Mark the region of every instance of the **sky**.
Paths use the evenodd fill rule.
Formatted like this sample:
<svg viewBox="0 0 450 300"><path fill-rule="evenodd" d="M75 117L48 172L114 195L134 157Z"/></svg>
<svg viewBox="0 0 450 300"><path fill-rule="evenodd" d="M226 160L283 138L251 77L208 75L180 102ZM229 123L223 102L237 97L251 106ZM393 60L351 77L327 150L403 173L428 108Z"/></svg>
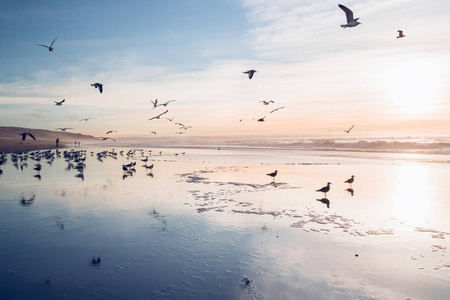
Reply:
<svg viewBox="0 0 450 300"><path fill-rule="evenodd" d="M356 125L350 134L391 136L395 132L410 136L425 134L450 135L450 2L446 0L402 0L344 1L269 0L77 1L5 1L0 2L0 125L54 130L68 126L72 132L104 136L107 130L115 130L114 136L154 136L153 131L160 137L244 136L263 137L313 136L348 137L344 130ZM338 7L338 2L351 9L362 24L352 28L340 28L346 21L344 12ZM89 84L99 82L105 86L102 94ZM167 105L154 108L152 103L156 98L159 103L175 100ZM53 52L37 44L49 45L56 38ZM251 80L243 72L252 69L257 71ZM405 38L396 39L398 29L404 30ZM180 129L176 122L193 127L186 130ZM169 111L159 119L148 120L165 111ZM57 107L54 102L63 100L63 105ZM275 101L266 106L259 101ZM84 118L93 118L86 122L78 122ZM256 121L265 116L264 122Z"/></svg>

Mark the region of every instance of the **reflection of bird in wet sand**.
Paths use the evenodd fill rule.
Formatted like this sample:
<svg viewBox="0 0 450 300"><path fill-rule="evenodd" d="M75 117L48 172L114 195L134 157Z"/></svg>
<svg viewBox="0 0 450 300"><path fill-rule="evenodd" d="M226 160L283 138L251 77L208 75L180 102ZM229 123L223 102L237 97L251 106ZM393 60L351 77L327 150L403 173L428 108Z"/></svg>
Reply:
<svg viewBox="0 0 450 300"><path fill-rule="evenodd" d="M168 110L166 110L166 111L156 116L149 119L150 120L156 119L160 119L160 117L168 112Z"/></svg>
<svg viewBox="0 0 450 300"><path fill-rule="evenodd" d="M346 16L347 24L343 25L341 25L341 28L354 27L360 24L358 21L359 18L354 19L353 16L353 12L349 9L343 5L339 4L337 5L345 12Z"/></svg>
<svg viewBox="0 0 450 300"><path fill-rule="evenodd" d="M356 176L352 175L350 179L347 180L343 183L347 183L351 185L354 181L354 177Z"/></svg>
<svg viewBox="0 0 450 300"><path fill-rule="evenodd" d="M95 84L91 84L89 85L96 87L94 88L98 88L100 93L104 92L103 91L103 84L99 83L93 83Z"/></svg>
<svg viewBox="0 0 450 300"><path fill-rule="evenodd" d="M59 106L63 105L61 104L65 102L65 99L64 99L62 100L58 102L59 101L54 101L55 103L55 105Z"/></svg>
<svg viewBox="0 0 450 300"><path fill-rule="evenodd" d="M323 192L325 194L325 198L328 191L329 193L331 183L329 182L328 181L327 186L321 188L321 189L315 191L319 192Z"/></svg>
<svg viewBox="0 0 450 300"><path fill-rule="evenodd" d="M351 126L348 130L342 130L345 131L346 133L350 133L350 132L354 127L356 125Z"/></svg>
<svg viewBox="0 0 450 300"><path fill-rule="evenodd" d="M36 140L36 138L29 132L25 132L18 134L22 136L22 140L25 140L27 136L29 136L33 139Z"/></svg>
<svg viewBox="0 0 450 300"><path fill-rule="evenodd" d="M271 100L269 101L263 101L265 100L261 101L258 103L263 103L263 105L270 105L268 104L273 103L275 102Z"/></svg>
<svg viewBox="0 0 450 300"><path fill-rule="evenodd" d="M52 45L48 46L41 44L35 44L37 45L45 47L49 49L49 51L53 51L53 45L57 38L55 38L51 44Z"/></svg>
<svg viewBox="0 0 450 300"><path fill-rule="evenodd" d="M267 175L273 178L274 181L275 179L275 178L277 175L278 171L276 169L274 172L266 174Z"/></svg>
<svg viewBox="0 0 450 300"><path fill-rule="evenodd" d="M326 198L321 198L323 199L316 199L316 200L321 202L327 205L327 207L328 209L330 205L330 201Z"/></svg>
<svg viewBox="0 0 450 300"><path fill-rule="evenodd" d="M253 79L252 78L257 71L255 70L251 70L243 72L244 74L248 74L249 79Z"/></svg>
<svg viewBox="0 0 450 300"><path fill-rule="evenodd" d="M349 188L345 190L347 191L352 195L350 196L354 196L354 190L352 188Z"/></svg>
<svg viewBox="0 0 450 300"><path fill-rule="evenodd" d="M406 36L404 35L402 30L397 30L398 32L398 36L395 38L402 38Z"/></svg>

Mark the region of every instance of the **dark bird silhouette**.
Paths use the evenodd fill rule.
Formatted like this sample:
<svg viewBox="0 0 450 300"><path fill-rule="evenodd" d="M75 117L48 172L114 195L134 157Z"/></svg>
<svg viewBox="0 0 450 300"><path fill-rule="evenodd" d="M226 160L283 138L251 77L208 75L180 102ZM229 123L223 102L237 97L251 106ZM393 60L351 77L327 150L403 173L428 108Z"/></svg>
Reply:
<svg viewBox="0 0 450 300"><path fill-rule="evenodd" d="M328 191L329 193L331 183L329 182L328 181L327 186L320 188L322 189L315 190L318 192L323 192L325 194L325 198Z"/></svg>
<svg viewBox="0 0 450 300"><path fill-rule="evenodd" d="M111 133L116 132L118 131L109 130L111 131L107 131L106 134L110 134Z"/></svg>
<svg viewBox="0 0 450 300"><path fill-rule="evenodd" d="M327 208L331 207L330 206L330 201L326 198L322 198L320 199L316 199L316 200L321 202L327 205Z"/></svg>
<svg viewBox="0 0 450 300"><path fill-rule="evenodd" d="M59 101L54 101L55 103L55 105L59 106L63 105L61 104L65 102L65 99L62 99L64 100L57 102Z"/></svg>
<svg viewBox="0 0 450 300"><path fill-rule="evenodd" d="M350 196L354 196L354 190L352 188L349 188L345 190L347 191L352 195Z"/></svg>
<svg viewBox="0 0 450 300"><path fill-rule="evenodd" d="M285 107L280 107L275 109L271 111L269 112L272 113L284 108Z"/></svg>
<svg viewBox="0 0 450 300"><path fill-rule="evenodd" d="M350 132L354 127L356 125L351 126L348 130L342 130L345 131L346 133L350 133Z"/></svg>
<svg viewBox="0 0 450 300"><path fill-rule="evenodd" d="M354 181L354 177L356 176L352 175L350 179L347 180L343 183L347 183L351 185Z"/></svg>
<svg viewBox="0 0 450 300"><path fill-rule="evenodd" d="M399 35L395 38L402 38L406 36L404 35L402 30L397 30L398 34Z"/></svg>
<svg viewBox="0 0 450 300"><path fill-rule="evenodd" d="M112 138L108 137L94 137L97 139L104 141L108 139L110 139L114 141L115 143L116 141L116 140Z"/></svg>
<svg viewBox="0 0 450 300"><path fill-rule="evenodd" d="M103 84L99 83L93 83L95 84L91 84L89 85L93 86L97 89L98 88L100 93L104 92L103 91Z"/></svg>
<svg viewBox="0 0 450 300"><path fill-rule="evenodd" d="M92 118L86 118L79 120L79 122L86 121L90 120L88 119L94 119Z"/></svg>
<svg viewBox="0 0 450 300"><path fill-rule="evenodd" d="M65 131L69 129L74 129L72 128L57 128L54 130L60 130L64 132Z"/></svg>
<svg viewBox="0 0 450 300"><path fill-rule="evenodd" d="M265 121L265 117L267 116L265 116L262 118L257 119L258 122L264 122Z"/></svg>
<svg viewBox="0 0 450 300"><path fill-rule="evenodd" d="M174 117L170 118L165 118L171 122L173 121Z"/></svg>
<svg viewBox="0 0 450 300"><path fill-rule="evenodd" d="M156 116L149 119L150 120L156 119L160 119L160 117L168 112L168 110L166 110L166 111Z"/></svg>
<svg viewBox="0 0 450 300"><path fill-rule="evenodd" d="M251 70L243 72L244 74L248 74L249 79L253 79L252 78L257 71L255 70Z"/></svg>
<svg viewBox="0 0 450 300"><path fill-rule="evenodd" d="M53 45L57 38L55 38L51 44L50 46L45 45L41 44L35 44L37 45L45 47L49 49L49 51L53 51Z"/></svg>
<svg viewBox="0 0 450 300"><path fill-rule="evenodd" d="M155 135L158 134L154 131L150 132Z"/></svg>
<svg viewBox="0 0 450 300"><path fill-rule="evenodd" d="M275 179L275 178L277 175L278 171L276 169L274 172L266 174L267 175L273 178L274 181Z"/></svg>
<svg viewBox="0 0 450 300"><path fill-rule="evenodd" d="M263 105L270 105L268 104L273 103L275 102L271 100L269 101L263 101L265 100L261 101L258 103L263 103Z"/></svg>
<svg viewBox="0 0 450 300"><path fill-rule="evenodd" d="M27 136L29 136L33 139L36 140L36 138L29 132L25 132L18 134L22 136L22 140L25 140Z"/></svg>
<svg viewBox="0 0 450 300"><path fill-rule="evenodd" d="M153 108L156 108L158 106L157 102L158 104L158 99L155 99L155 101L151 101L153 105Z"/></svg>
<svg viewBox="0 0 450 300"><path fill-rule="evenodd" d="M347 24L343 25L341 25L341 28L354 27L360 24L358 21L359 18L354 19L353 16L353 12L348 8L343 5L339 4L338 3L339 8L341 8L344 12L346 16Z"/></svg>

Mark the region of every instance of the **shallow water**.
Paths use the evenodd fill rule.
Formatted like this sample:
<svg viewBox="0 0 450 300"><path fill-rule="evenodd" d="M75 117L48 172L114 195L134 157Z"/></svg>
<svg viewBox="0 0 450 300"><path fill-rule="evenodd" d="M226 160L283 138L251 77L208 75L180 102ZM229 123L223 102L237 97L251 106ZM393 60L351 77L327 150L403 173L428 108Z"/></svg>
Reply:
<svg viewBox="0 0 450 300"><path fill-rule="evenodd" d="M146 149L127 156L129 148L117 149L125 151L123 155L109 155L99 161L95 154L105 149L87 149L83 179L76 169L67 169L68 163L63 157L54 159L51 165L42 157L40 171L32 170L37 161L30 159L15 166L10 156L2 166L0 204L0 285L4 299L299 299L447 299L450 294L450 259L447 254L450 236L450 189L448 182L450 171L447 155L335 152L331 151L257 150L153 149L151 153ZM320 201L325 195L315 191L329 182L333 182L326 196L330 206ZM127 175L121 165L136 162L135 170ZM150 156L147 165L154 164L150 177L142 161L145 156ZM355 181L351 186L343 182L355 174ZM274 182L267 174L279 170ZM100 256L101 263L91 262Z"/></svg>

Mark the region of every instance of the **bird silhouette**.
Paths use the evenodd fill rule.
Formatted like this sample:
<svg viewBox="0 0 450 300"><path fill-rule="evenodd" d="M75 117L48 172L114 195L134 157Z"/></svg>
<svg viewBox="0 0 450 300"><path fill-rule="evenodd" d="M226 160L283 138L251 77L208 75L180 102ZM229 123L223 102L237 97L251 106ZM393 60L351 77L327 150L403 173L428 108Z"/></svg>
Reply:
<svg viewBox="0 0 450 300"><path fill-rule="evenodd" d="M79 122L86 121L90 120L88 119L94 119L92 118L86 118L79 120Z"/></svg>
<svg viewBox="0 0 450 300"><path fill-rule="evenodd" d="M244 74L248 74L249 79L253 79L252 78L257 71L255 70L251 70L243 72Z"/></svg>
<svg viewBox="0 0 450 300"><path fill-rule="evenodd" d="M276 176L277 176L278 171L276 169L274 172L266 174L267 175L273 178L273 182L274 181Z"/></svg>
<svg viewBox="0 0 450 300"><path fill-rule="evenodd" d="M327 208L331 207L330 206L330 201L326 198L322 198L320 199L316 199L316 200L321 202L327 205Z"/></svg>
<svg viewBox="0 0 450 300"><path fill-rule="evenodd" d="M273 103L275 102L271 100L269 101L263 101L265 100L261 101L258 103L263 103L263 105L270 105L268 104Z"/></svg>
<svg viewBox="0 0 450 300"><path fill-rule="evenodd" d="M103 91L103 84L99 83L95 83L93 84L89 84L92 86L96 88L96 89L98 88L100 93L104 92Z"/></svg>
<svg viewBox="0 0 450 300"><path fill-rule="evenodd" d="M164 103L159 104L156 106L166 106L171 102L177 101L175 100L170 100Z"/></svg>
<svg viewBox="0 0 450 300"><path fill-rule="evenodd" d="M65 131L69 129L74 129L72 128L57 128L54 130L58 130Z"/></svg>
<svg viewBox="0 0 450 300"><path fill-rule="evenodd" d="M53 51L54 47L53 49L53 45L57 38L55 38L51 44L50 46L45 45L41 44L35 44L37 45L45 47L49 49L49 51Z"/></svg>
<svg viewBox="0 0 450 300"><path fill-rule="evenodd" d="M354 177L356 176L352 175L350 179L347 180L343 183L347 183L351 185L354 181Z"/></svg>
<svg viewBox="0 0 450 300"><path fill-rule="evenodd" d="M348 130L342 130L345 131L346 133L350 133L350 132L354 127L356 125L351 126Z"/></svg>
<svg viewBox="0 0 450 300"><path fill-rule="evenodd" d="M29 136L33 139L36 140L36 138L29 132L25 132L18 134L22 136L22 140L25 140L27 136Z"/></svg>
<svg viewBox="0 0 450 300"><path fill-rule="evenodd" d="M64 100L57 102L59 101L54 101L55 103L55 105L59 106L63 105L61 104L65 102L65 99L62 99Z"/></svg>
<svg viewBox="0 0 450 300"><path fill-rule="evenodd" d="M406 36L404 35L402 30L397 30L398 34L399 35L395 38L402 38Z"/></svg>
<svg viewBox="0 0 450 300"><path fill-rule="evenodd" d="M156 116L149 119L150 120L156 119L160 119L160 117L168 112L168 110L166 110L166 111Z"/></svg>
<svg viewBox="0 0 450 300"><path fill-rule="evenodd" d="M272 113L284 108L285 107L280 107L275 109L271 111L269 112Z"/></svg>
<svg viewBox="0 0 450 300"><path fill-rule="evenodd" d="M265 121L265 117L267 116L265 116L256 120L259 122L264 122Z"/></svg>
<svg viewBox="0 0 450 300"><path fill-rule="evenodd" d="M330 185L333 184L329 182L328 181L327 186L320 188L322 189L315 190L318 192L322 192L325 194L325 198L328 191L329 193L330 188Z"/></svg>
<svg viewBox="0 0 450 300"><path fill-rule="evenodd" d="M341 25L341 28L354 27L360 24L358 21L359 18L354 19L353 16L353 12L348 8L343 5L339 4L338 5L344 12L346 16L347 24L343 25Z"/></svg>

